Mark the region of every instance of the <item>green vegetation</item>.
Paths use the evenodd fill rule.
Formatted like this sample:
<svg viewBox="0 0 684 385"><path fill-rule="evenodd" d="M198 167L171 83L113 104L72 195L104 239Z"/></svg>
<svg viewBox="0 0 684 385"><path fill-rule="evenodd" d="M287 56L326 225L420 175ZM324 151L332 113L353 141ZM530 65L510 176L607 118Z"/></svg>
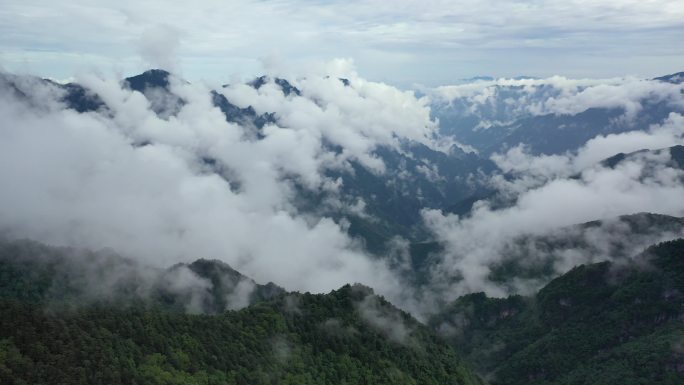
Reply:
<svg viewBox="0 0 684 385"><path fill-rule="evenodd" d="M614 264L607 262L579 266L548 284L532 298L514 296L504 299L488 298L482 293L465 296L452 303L449 308L431 320L431 326L438 330L483 373L495 384L682 384L684 380L684 239L660 244L649 249L630 264Z"/></svg>
<svg viewBox="0 0 684 385"><path fill-rule="evenodd" d="M188 297L175 293L171 301L151 289L148 296L132 295L132 288L143 288L138 276L126 274L128 278L106 283L115 293L86 296L80 285L94 286L77 267L85 260L90 260L90 274L101 280L131 263L116 257L103 260L96 254L76 256L69 262L63 259L74 250L52 248L29 242L18 242L0 247L0 384L358 384L481 384L453 350L425 327L363 286L349 285L325 295L280 292L269 298L265 296L246 308L214 314L187 314L179 301L197 297L197 285L186 287L195 293ZM190 269L215 284L235 281L224 278L238 273L217 262L201 261L190 265ZM218 289L205 287L211 299ZM93 270L92 266L107 266L109 270ZM127 288L123 283L138 284Z"/></svg>
<svg viewBox="0 0 684 385"><path fill-rule="evenodd" d="M460 298L430 320L427 328L362 285L348 285L327 294L289 293L274 285L258 285L221 262L202 260L164 270L145 268L115 255L55 248L26 241L0 244L0 384L483 384L460 357L464 357L493 384L682 384L684 376L684 239L656 245L632 260L581 265L547 284L533 297L514 296L498 299L477 292Z"/></svg>

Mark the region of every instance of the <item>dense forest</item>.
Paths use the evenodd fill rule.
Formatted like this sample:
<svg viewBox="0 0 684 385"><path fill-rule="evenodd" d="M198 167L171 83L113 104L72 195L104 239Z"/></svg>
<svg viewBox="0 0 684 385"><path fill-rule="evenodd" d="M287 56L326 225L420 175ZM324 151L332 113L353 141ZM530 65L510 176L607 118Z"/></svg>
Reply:
<svg viewBox="0 0 684 385"><path fill-rule="evenodd" d="M494 384L682 384L684 378L684 239L654 245L629 263L606 262L578 266L545 286L534 297L512 296L505 298L489 298L483 293L471 294L460 298L431 320L430 324Z"/></svg>
<svg viewBox="0 0 684 385"><path fill-rule="evenodd" d="M180 268L175 266L158 276L156 282L142 295L140 278L151 274L129 275L109 284L109 292L95 293L92 284L117 271L135 272L131 262L118 257L91 253L77 255L71 260L64 259L74 250L53 248L31 242L9 242L0 247L0 384L11 384L481 384L481 380L469 370L453 349L409 315L397 309L366 287L359 285L348 285L328 294L288 293L272 286L257 286L251 293L251 305L238 310L215 312L217 294L229 295L233 293L225 282L235 282L237 272L218 262L202 261L189 265L196 275L214 283L203 288L207 296L198 298L213 305L200 314L190 314L186 305L196 300L160 286L164 275ZM86 270L96 278L86 281Z"/></svg>
<svg viewBox="0 0 684 385"><path fill-rule="evenodd" d="M3 242L0 246L0 384L482 384L484 380L498 384L681 384L684 372L684 239L655 245L630 260L582 265L555 279L531 297L488 298L483 292L463 296L430 319L427 327L361 285L348 285L326 294L288 292L273 284L259 285L219 261L200 260L163 269L145 267L111 253L56 248L29 241Z"/></svg>

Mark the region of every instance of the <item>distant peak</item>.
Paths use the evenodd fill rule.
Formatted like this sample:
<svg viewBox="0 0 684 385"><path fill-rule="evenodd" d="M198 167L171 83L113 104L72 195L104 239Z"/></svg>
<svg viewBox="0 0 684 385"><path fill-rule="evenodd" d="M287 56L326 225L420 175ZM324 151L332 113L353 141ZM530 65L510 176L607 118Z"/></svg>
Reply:
<svg viewBox="0 0 684 385"><path fill-rule="evenodd" d="M170 74L169 72L161 69L151 69L135 76L129 77L124 80L132 90L143 92L147 87L157 88L155 87L164 88L168 88L169 84L168 77L169 79Z"/></svg>
<svg viewBox="0 0 684 385"><path fill-rule="evenodd" d="M165 70L161 69L149 69L138 75L133 76L125 79L142 78L157 78L162 79L160 78L166 79L171 73Z"/></svg>
<svg viewBox="0 0 684 385"><path fill-rule="evenodd" d="M677 72L679 73L675 73L659 77L654 78L653 80L654 80L676 84L684 83L684 72Z"/></svg>
<svg viewBox="0 0 684 385"><path fill-rule="evenodd" d="M476 76L474 77L462 79L463 82L468 82L487 81L491 81L495 80L495 78L491 76Z"/></svg>
<svg viewBox="0 0 684 385"><path fill-rule="evenodd" d="M277 86L279 86L285 95L285 96L289 96L290 94L294 94L301 97L301 91L286 80L278 77L272 78L268 76L265 75L258 77L247 84L258 90L264 85L268 83L272 80Z"/></svg>
<svg viewBox="0 0 684 385"><path fill-rule="evenodd" d="M153 74L160 74L167 75L171 74L167 71L162 69L150 69L145 71L142 73L148 75Z"/></svg>

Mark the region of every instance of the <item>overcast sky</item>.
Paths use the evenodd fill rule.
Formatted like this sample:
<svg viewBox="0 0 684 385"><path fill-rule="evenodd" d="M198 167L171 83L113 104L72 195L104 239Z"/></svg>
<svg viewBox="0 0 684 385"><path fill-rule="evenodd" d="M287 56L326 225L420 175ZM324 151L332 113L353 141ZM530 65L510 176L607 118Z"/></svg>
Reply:
<svg viewBox="0 0 684 385"><path fill-rule="evenodd" d="M684 0L545 0L525 1L503 0L338 1L334 0L306 1L203 0L187 1L76 0L67 2L36 0L3 0L0 9L0 66L11 71L31 72L60 79L94 69L132 74L153 66L169 66L190 80L244 78L264 71L264 66L277 71L287 71L336 58L351 58L364 77L405 87L417 84L432 86L453 83L459 79L480 75L505 76L527 75L544 77L557 74L573 77L606 77L632 75L647 77L684 70Z"/></svg>

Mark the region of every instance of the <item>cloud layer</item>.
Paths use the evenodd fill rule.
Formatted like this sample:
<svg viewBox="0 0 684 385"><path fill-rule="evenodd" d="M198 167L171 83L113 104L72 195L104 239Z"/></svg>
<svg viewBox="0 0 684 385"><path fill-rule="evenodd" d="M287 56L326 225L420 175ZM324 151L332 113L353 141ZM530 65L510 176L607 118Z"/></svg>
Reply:
<svg viewBox="0 0 684 385"><path fill-rule="evenodd" d="M546 278L516 277L504 282L493 280L492 273L513 254L519 263L531 266L550 255L553 273L561 273L575 264L614 257L617 243L636 253L649 244L679 234L675 232L634 234L624 222L609 222L597 228L573 230L583 246L542 251L534 242L519 244L526 236L561 240L569 225L643 211L684 216L684 171L671 163L669 151L641 152L628 157L614 167L604 167L597 162L619 152L663 148L684 143L684 117L676 112L650 129L595 137L577 151L551 156L532 156L523 145L492 157L502 173L478 176L509 198L510 206L499 208L487 201L476 203L470 216L462 217L424 209L423 218L436 239L446 246L444 253L432 257L425 286L415 290L403 281L411 267L406 240L394 239L392 254L384 260L368 254L358 240L347 235L348 223L298 210L295 201L302 189L334 198L345 180L329 177L329 171L350 170L350 161L381 177L389 171L375 150L382 148L401 152L403 142L417 142L439 150L442 140L430 115L429 100L359 76L349 61L339 60L289 80L301 93L287 93L271 79L258 88L237 82L227 86L212 87L240 108L252 107L257 114L273 114L276 120L263 126L258 140L249 124L232 124L212 103L210 87L170 77L170 88L178 99L153 92L146 96L123 87L117 79L83 74L77 81L100 97L108 108L82 114L63 107L58 86L31 78L15 78L16 91L3 85L0 95L0 179L8 182L0 192L0 232L13 237L26 237L51 244L101 249L105 247L162 267L199 258L218 258L261 283L272 281L290 290L324 292L354 281L366 284L398 305L415 312L429 312L437 302L480 289L494 295L534 289ZM576 81L556 78L568 86L538 102L542 105L581 105L587 100L605 102L600 84L578 86ZM675 99L677 87L638 81L605 85L622 96L614 103L629 103L631 95L652 95L660 100ZM365 215L363 201L338 200L339 210ZM417 171L438 177L435 170L424 166Z"/></svg>
<svg viewBox="0 0 684 385"><path fill-rule="evenodd" d="M288 63L289 68L297 68L313 61L325 61L339 56L353 57L369 72L371 78L402 83L446 84L462 77L487 74L503 76L528 75L549 76L559 72L572 76L602 77L625 73L652 76L681 70L682 54L678 47L682 38L684 7L678 0L632 1L617 0L461 1L456 7L451 1L437 0L421 1L405 0L389 3L378 1L335 1L315 2L299 0L263 1L228 1L204 0L186 4L157 1L74 1L66 5L43 1L25 2L8 0L0 11L0 60L13 70L30 67L35 71L61 78L71 75L75 69L107 66L131 73L144 69L135 52L141 35L163 24L174 26L180 37L180 67L190 79L223 76L227 71L251 76L261 69L258 58L268 57L270 62Z"/></svg>
<svg viewBox="0 0 684 385"><path fill-rule="evenodd" d="M340 181L326 178L325 170L347 167L348 160L357 160L375 173L384 172L383 162L372 154L377 145L396 146L402 140L412 139L429 144L435 127L423 102L406 93L385 85L366 81L349 72L350 87L333 77L312 77L297 83L304 96L286 95L271 82L256 90L247 86L232 86L222 90L237 105L253 105L256 110L275 112L284 127L269 124L263 128L264 139L255 140L247 134L248 127L226 122L224 114L212 105L208 88L172 79L171 89L185 101L175 115L160 117L151 110L151 104L142 94L122 88L117 80L84 75L79 82L100 96L109 109L82 114L64 108L57 100L58 90L42 81L20 85L32 99L30 104L10 93L2 95L0 114L5 122L0 130L0 178L9 182L0 194L0 228L14 237L27 237L52 244L94 248L110 247L125 255L143 258L146 262L164 266L201 257L221 259L260 282L273 281L290 289L309 291L327 291L354 280L373 286L386 293L402 290L398 281L383 262L370 258L356 241L347 236L343 223L299 213L292 204L295 181L313 191L337 192Z"/></svg>
<svg viewBox="0 0 684 385"><path fill-rule="evenodd" d="M522 117L528 116L552 114L577 114L591 108L622 109L627 120L632 119L643 107L643 103L655 104L662 102L672 108L684 110L684 83L676 84L654 80L647 80L635 78L585 79L572 79L560 76L538 79L533 78L481 80L456 85L440 86L427 91L437 107L450 106L457 109L459 114L483 117L499 116L507 118L509 122ZM479 128L486 129L488 121L484 121ZM488 124L503 123L495 121Z"/></svg>
<svg viewBox="0 0 684 385"><path fill-rule="evenodd" d="M630 226L609 221L600 227L569 229L571 225L602 219L610 219L625 214L648 212L679 216L684 215L684 172L679 164L672 163L669 150L639 152L625 158L614 167L603 166L599 161L619 152L630 152L642 149L656 149L684 143L684 116L673 113L662 125L654 126L648 130L596 137L588 142L577 153L555 156L533 156L525 153L521 146L504 154L492 157L510 177L492 176L491 183L502 192L513 198L512 206L496 209L487 200L476 203L470 216L462 217L433 210L424 210L424 218L439 240L446 245L446 250L431 271L433 284L450 298L474 291L485 291L493 295L503 295L512 291L528 292L537 289L544 281L526 280L512 276L508 282L493 282L495 267L515 257L520 265L534 265L546 258L553 262L556 274L566 271L574 265L613 258L618 254L614 245L620 245L628 250L627 256L637 253L650 244L682 235L681 229L669 233L655 226L637 237ZM544 238L549 244L560 243L556 250L536 249L534 244L524 244L525 237ZM463 277L454 283L453 277Z"/></svg>

